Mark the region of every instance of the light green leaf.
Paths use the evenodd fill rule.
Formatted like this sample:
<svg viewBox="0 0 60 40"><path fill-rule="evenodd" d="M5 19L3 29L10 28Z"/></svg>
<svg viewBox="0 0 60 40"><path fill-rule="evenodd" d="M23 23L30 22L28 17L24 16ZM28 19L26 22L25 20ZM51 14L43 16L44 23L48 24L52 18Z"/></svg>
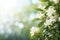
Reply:
<svg viewBox="0 0 60 40"><path fill-rule="evenodd" d="M47 2L49 0L39 0L42 2Z"/></svg>
<svg viewBox="0 0 60 40"><path fill-rule="evenodd" d="M35 9L38 11L44 11L42 9L38 8Z"/></svg>
<svg viewBox="0 0 60 40"><path fill-rule="evenodd" d="M41 19L38 18L36 18L31 21L33 22L35 22Z"/></svg>

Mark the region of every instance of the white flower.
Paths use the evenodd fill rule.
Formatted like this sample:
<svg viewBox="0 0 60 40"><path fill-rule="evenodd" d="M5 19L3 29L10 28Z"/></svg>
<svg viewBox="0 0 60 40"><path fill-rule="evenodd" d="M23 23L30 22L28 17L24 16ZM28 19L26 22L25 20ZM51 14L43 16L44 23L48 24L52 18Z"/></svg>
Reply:
<svg viewBox="0 0 60 40"><path fill-rule="evenodd" d="M31 36L34 36L34 34L39 32L39 27L32 27L30 31Z"/></svg>
<svg viewBox="0 0 60 40"><path fill-rule="evenodd" d="M52 25L52 21L51 23L52 20L45 20L47 21L43 24L46 26Z"/></svg>
<svg viewBox="0 0 60 40"><path fill-rule="evenodd" d="M54 22L56 22L57 16L56 17L52 16L51 15L50 19L46 19L46 23L45 21L44 25L49 26L49 25L53 25Z"/></svg>
<svg viewBox="0 0 60 40"><path fill-rule="evenodd" d="M50 16L50 19L54 22L56 22L56 20L58 17L58 15L56 14L53 16L54 15Z"/></svg>
<svg viewBox="0 0 60 40"><path fill-rule="evenodd" d="M55 4L59 3L59 0L50 0L50 1L55 3Z"/></svg>
<svg viewBox="0 0 60 40"><path fill-rule="evenodd" d="M38 8L44 9L45 7L46 6L40 5L39 4Z"/></svg>
<svg viewBox="0 0 60 40"><path fill-rule="evenodd" d="M46 22L45 21L44 25L49 26L49 25L53 25L54 21L55 23L58 17L58 15L56 14L54 15L53 15L49 17L47 17Z"/></svg>
<svg viewBox="0 0 60 40"><path fill-rule="evenodd" d="M36 17L41 19L45 17L45 15L41 13L38 13L36 16Z"/></svg>
<svg viewBox="0 0 60 40"><path fill-rule="evenodd" d="M46 11L48 16L50 16L54 14L56 14L56 9L55 11L53 6L50 6L47 11Z"/></svg>

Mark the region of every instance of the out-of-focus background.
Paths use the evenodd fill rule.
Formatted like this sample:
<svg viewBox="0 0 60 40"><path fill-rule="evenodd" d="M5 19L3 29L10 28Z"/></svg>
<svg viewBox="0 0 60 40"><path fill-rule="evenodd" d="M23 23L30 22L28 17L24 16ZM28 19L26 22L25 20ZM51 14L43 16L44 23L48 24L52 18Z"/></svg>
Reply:
<svg viewBox="0 0 60 40"><path fill-rule="evenodd" d="M0 40L29 40L29 35L28 35L30 30L29 30L32 25L33 25L32 20L33 19L35 18L35 13L37 13L37 12L33 10L30 6L32 6L32 5L37 3L39 1L37 0L0 0Z"/></svg>

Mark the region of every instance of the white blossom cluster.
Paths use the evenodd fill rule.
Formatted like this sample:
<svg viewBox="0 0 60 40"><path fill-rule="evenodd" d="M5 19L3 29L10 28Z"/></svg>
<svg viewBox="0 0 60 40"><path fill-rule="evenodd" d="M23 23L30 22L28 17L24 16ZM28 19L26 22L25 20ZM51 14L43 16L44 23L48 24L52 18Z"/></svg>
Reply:
<svg viewBox="0 0 60 40"><path fill-rule="evenodd" d="M39 32L40 28L39 30L39 27L32 27L30 31L31 36L34 36L34 34Z"/></svg>
<svg viewBox="0 0 60 40"><path fill-rule="evenodd" d="M47 19L46 17L46 22L43 24L46 26L53 25L54 21L55 23L58 16L56 13L56 11L54 7L52 6L50 6L46 11ZM41 13L39 13L35 16L38 16L36 17L41 19L45 18L45 14L44 14L40 12Z"/></svg>
<svg viewBox="0 0 60 40"><path fill-rule="evenodd" d="M53 6L51 6L46 10L48 11L46 11L48 16L51 16L57 13L55 13L56 11L56 9L55 11Z"/></svg>
<svg viewBox="0 0 60 40"><path fill-rule="evenodd" d="M46 13L47 11L47 18L45 23L44 24L44 25L49 26L49 25L53 25L54 22L56 22L58 15L56 13L56 9L55 11L53 6L51 6L47 9Z"/></svg>
<svg viewBox="0 0 60 40"><path fill-rule="evenodd" d="M48 2L39 2L43 4L38 5L38 8L42 9L42 11L39 12L39 13L37 13L36 18L39 18L40 20L44 21L43 25L46 27L50 27L50 26L57 27L57 26L53 25L54 23L57 22L57 19L60 21L60 18L59 15L57 14L57 11L55 10L55 7L53 5L49 6L47 9L45 9L46 5L49 5L47 4ZM40 29L38 27L32 27L30 31L31 36L34 36L35 33L38 33ZM54 2L56 4L59 3L59 0L50 0L51 2ZM44 3L46 3L44 4ZM45 11L43 12L43 11ZM46 4L46 5L45 4ZM59 17L59 18L58 17ZM51 35L50 36L51 36Z"/></svg>

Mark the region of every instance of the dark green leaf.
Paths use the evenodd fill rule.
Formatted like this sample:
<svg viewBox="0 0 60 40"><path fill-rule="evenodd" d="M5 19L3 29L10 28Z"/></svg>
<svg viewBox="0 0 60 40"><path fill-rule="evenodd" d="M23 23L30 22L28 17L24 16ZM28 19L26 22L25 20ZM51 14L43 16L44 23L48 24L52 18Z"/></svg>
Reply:
<svg viewBox="0 0 60 40"><path fill-rule="evenodd" d="M44 28L44 26L41 26L40 29L40 36L43 32Z"/></svg>
<svg viewBox="0 0 60 40"><path fill-rule="evenodd" d="M41 22L38 24L38 28L39 27L43 26L44 22Z"/></svg>
<svg viewBox="0 0 60 40"><path fill-rule="evenodd" d="M50 3L49 1L48 4L45 8L45 9L49 9L47 8L52 5L51 1Z"/></svg>

